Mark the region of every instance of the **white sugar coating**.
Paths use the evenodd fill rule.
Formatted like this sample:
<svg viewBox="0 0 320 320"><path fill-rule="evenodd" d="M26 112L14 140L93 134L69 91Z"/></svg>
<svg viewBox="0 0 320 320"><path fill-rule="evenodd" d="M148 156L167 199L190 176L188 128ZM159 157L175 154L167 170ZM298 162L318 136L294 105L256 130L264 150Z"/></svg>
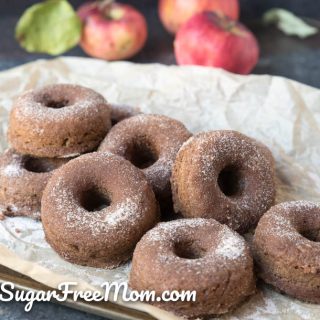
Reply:
<svg viewBox="0 0 320 320"><path fill-rule="evenodd" d="M21 175L22 173L21 167L14 163L12 163L2 168L2 173L7 176L13 177Z"/></svg>
<svg viewBox="0 0 320 320"><path fill-rule="evenodd" d="M240 257L244 254L245 246L245 240L243 240L236 236L230 229L225 226L224 227L223 232L220 240L216 249L215 253L227 259L234 260Z"/></svg>
<svg viewBox="0 0 320 320"><path fill-rule="evenodd" d="M160 223L146 234L146 239L147 237L149 241L163 241L165 233L166 234L170 234L174 236L178 229L189 228L199 228L204 226L210 223L209 220L201 218L196 218L198 219L181 219L168 222L164 222Z"/></svg>
<svg viewBox="0 0 320 320"><path fill-rule="evenodd" d="M251 169L257 171L265 171L271 164L271 153L269 154L270 158L267 158L266 152L270 152L263 146L254 139L247 137L243 139L241 133L227 130L220 130L197 135L193 141L200 151L204 174L209 175L212 169L212 165L217 161L221 161L221 157L227 157L227 155L232 155L244 160L246 169ZM214 148L217 152L212 152L211 146L217 146ZM207 153L203 153L202 150L206 150L210 151Z"/></svg>
<svg viewBox="0 0 320 320"><path fill-rule="evenodd" d="M298 200L294 201L290 201L282 203L276 206L278 206L284 209L285 210L290 210L296 208L297 208L300 210L307 210L316 209L316 207L319 211L319 215L320 213L320 203L313 202L304 200Z"/></svg>
<svg viewBox="0 0 320 320"><path fill-rule="evenodd" d="M203 213L208 211L210 206L215 206L215 209L228 205L229 211L224 222L234 229L245 228L250 225L251 221L256 221L273 203L275 196L274 161L271 152L264 146L255 140L238 132L229 130L214 131L199 133L184 143L177 156L176 166L173 171L173 175L172 179L174 196L176 200L176 207L184 214L188 216L192 216L196 206L191 200L194 193L208 185L217 185L217 190L207 187L201 197L202 201L201 209ZM219 197L218 177L222 169L229 166L235 166L241 170L241 179L246 179L244 184L246 187L240 195L236 197ZM252 184L256 184L255 188L249 188L248 181ZM183 192L179 192L179 184L183 185ZM194 181L202 181L202 186L197 185ZM189 180L189 176L194 177ZM218 202L223 200L225 203ZM250 193L246 191L250 189ZM196 210L200 210L198 206ZM213 195L218 192L216 196Z"/></svg>
<svg viewBox="0 0 320 320"><path fill-rule="evenodd" d="M23 156L20 155L16 153L11 149L7 149L0 157L0 171L1 169L0 175L3 175L7 177L16 177L20 176L23 172L23 170L21 164Z"/></svg>
<svg viewBox="0 0 320 320"><path fill-rule="evenodd" d="M59 201L57 201L57 209L65 215L67 224L67 227L74 230L89 229L93 236L97 236L102 232L106 232L110 228L115 228L119 229L119 232L125 232L125 228L120 227L124 226L124 222L131 224L140 219L139 213L144 212L138 209L138 205L140 198L138 195L129 197L121 202L96 212L90 212L79 206L74 206L74 203L70 200L73 198L73 194L69 190L64 187L63 179L61 178L57 180L52 192L59 197Z"/></svg>
<svg viewBox="0 0 320 320"><path fill-rule="evenodd" d="M107 233L110 229L116 229L118 234L125 234L129 232L129 227L140 223L149 208L148 206L144 207L140 206L143 201L144 194L141 190L141 173L137 170L132 171L133 167L122 158L109 152L95 152L78 158L74 160L79 163L85 161L82 165L81 169L100 166L102 160L106 164L109 156L112 165L119 168L117 174L121 177L131 177L132 191L125 194L127 197L121 201L113 203L112 200L110 205L94 212L88 211L79 204L66 180L64 176L71 174L69 170L76 167L71 165L63 168L64 172L56 175L54 183L50 186L52 187L50 195L51 201L54 201L57 212L66 219L66 227L72 230L85 230L93 236L98 236L102 233Z"/></svg>
<svg viewBox="0 0 320 320"><path fill-rule="evenodd" d="M173 162L175 155L183 142L187 133L187 131L183 124L173 119L161 115L145 114L140 114L124 120L114 126L107 136L105 143L103 141L100 149L118 149L123 152L127 149L124 143L132 133L132 129L137 131L139 137L139 132L147 136L146 138L151 141L155 140L161 134L162 152L166 154L166 162L170 161ZM178 135L183 135L183 137L179 139Z"/></svg>
<svg viewBox="0 0 320 320"><path fill-rule="evenodd" d="M147 149L151 149L157 159L153 164L143 170L148 180L153 187L156 193L169 188L168 185L171 174L172 168L176 155L182 144L190 135L184 125L178 121L165 116L150 114L140 114L126 119L117 124L113 127L99 147L99 151L107 150L112 152L121 156L125 156L131 145L134 137L134 142L142 146L146 145Z"/></svg>
<svg viewBox="0 0 320 320"><path fill-rule="evenodd" d="M73 229L77 230L81 230L81 228L89 228L92 235L97 236L102 232L107 232L111 228L115 228L119 229L119 232L125 232L126 228L124 227L124 223L130 224L130 225L140 218L139 212L137 202L136 204L137 197L126 198L122 203L117 204L115 208L111 210L107 208L95 213L89 212L80 207L76 210L66 210L66 220L68 223L67 227ZM65 210L67 209L65 206Z"/></svg>
<svg viewBox="0 0 320 320"><path fill-rule="evenodd" d="M14 106L19 109L19 114L22 116L28 116L32 115L37 120L53 116L55 121L61 120L75 112L75 109L80 110L89 116L93 113L98 113L100 109L96 107L107 103L102 95L88 88L77 85L67 84L57 84L55 85L50 85L37 89L27 91L16 99ZM71 99L74 100L73 104L60 108L48 108L41 102L44 95L54 99L55 96L63 97L67 100ZM38 102L35 97L40 97Z"/></svg>
<svg viewBox="0 0 320 320"><path fill-rule="evenodd" d="M145 237L147 241L156 242L157 246L161 246L163 242L168 236L174 240L177 234L188 236L187 235L192 233L194 229L198 229L212 224L212 220L200 218L195 219L181 219L169 222L160 223L153 229L149 231ZM224 224L221 229L217 227L217 236L219 237L216 249L214 250L215 254L226 259L235 260L244 255L246 247L245 240L240 238L240 236L238 236L226 226ZM188 262L194 264L198 262L191 260ZM168 257L163 257L161 258L167 261ZM199 261L198 263L204 263Z"/></svg>
<svg viewBox="0 0 320 320"><path fill-rule="evenodd" d="M305 210L307 211L317 209L320 216L320 208L319 204L313 202L302 200L296 201L290 201L278 204L269 211L264 219L271 219L271 226L263 231L266 235L276 235L281 238L285 238L289 240L295 241L297 243L303 241L304 239L296 229L294 225L292 224L292 220L289 214L291 210L296 210L301 211ZM293 214L292 218L294 218ZM282 214L285 213L285 215Z"/></svg>
<svg viewBox="0 0 320 320"><path fill-rule="evenodd" d="M138 213L138 207L137 202L138 198L137 196L135 197L128 198L122 202L117 204L115 209L113 210L111 214L106 214L105 219L100 222L102 222L107 224L110 226L117 226L123 222L126 221L131 221L137 218L136 213L137 211Z"/></svg>

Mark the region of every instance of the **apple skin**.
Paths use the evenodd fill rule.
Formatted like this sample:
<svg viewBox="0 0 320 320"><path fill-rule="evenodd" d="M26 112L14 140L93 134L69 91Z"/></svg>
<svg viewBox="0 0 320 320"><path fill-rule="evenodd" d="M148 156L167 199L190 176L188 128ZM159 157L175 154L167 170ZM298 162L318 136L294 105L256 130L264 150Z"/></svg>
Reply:
<svg viewBox="0 0 320 320"><path fill-rule="evenodd" d="M239 16L239 0L159 0L159 4L158 9L160 18L163 24L167 30L171 33L175 34L184 23L188 20L194 15L201 12L206 11L213 11L219 14L223 14L228 16L233 19L238 20Z"/></svg>
<svg viewBox="0 0 320 320"><path fill-rule="evenodd" d="M132 6L118 3L111 3L104 7L99 6L98 2L93 2L82 5L77 12L83 23L83 30L80 45L87 54L93 57L108 60L117 60L126 59L131 57L141 50L145 43L147 38L147 25L144 16Z"/></svg>
<svg viewBox="0 0 320 320"><path fill-rule="evenodd" d="M175 57L179 65L196 65L209 66L221 68L234 73L242 74L246 74L250 73L256 64L259 58L259 47L255 36L242 24L227 17L220 17L216 14L212 12L204 12L194 16L184 25L179 29L174 42Z"/></svg>

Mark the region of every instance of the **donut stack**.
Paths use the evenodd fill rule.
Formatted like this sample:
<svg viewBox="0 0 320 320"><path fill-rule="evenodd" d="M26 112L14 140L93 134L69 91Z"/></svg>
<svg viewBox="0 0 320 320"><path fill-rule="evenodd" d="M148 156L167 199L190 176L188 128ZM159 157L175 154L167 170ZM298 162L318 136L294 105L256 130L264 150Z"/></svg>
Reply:
<svg viewBox="0 0 320 320"><path fill-rule="evenodd" d="M157 306L189 318L205 317L227 313L256 291L253 256L257 264L259 276L281 290L305 301L320 302L320 248L318 243L320 224L320 207L307 202L294 202L275 206L275 184L274 159L269 149L259 142L236 131L224 130L199 133L192 136L181 122L162 115L148 115L124 106L110 106L102 96L90 89L72 85L53 85L27 92L17 99L11 111L8 135L11 148L0 157L0 203L6 215L22 215L41 219L47 241L60 256L72 263L99 268L114 268L126 262L133 256L129 285L135 290L154 290L159 297L166 290L183 290L196 291L197 301L151 302ZM241 235L255 230L252 256L248 245Z"/></svg>
<svg viewBox="0 0 320 320"><path fill-rule="evenodd" d="M73 85L52 85L43 88L26 92L16 99L10 115L8 137L11 148L0 157L0 201L2 212L8 215L16 215L27 216L39 219L42 193L49 179L58 167L68 162L72 158L79 154L90 151L96 148L110 128L110 107L102 96L90 89Z"/></svg>

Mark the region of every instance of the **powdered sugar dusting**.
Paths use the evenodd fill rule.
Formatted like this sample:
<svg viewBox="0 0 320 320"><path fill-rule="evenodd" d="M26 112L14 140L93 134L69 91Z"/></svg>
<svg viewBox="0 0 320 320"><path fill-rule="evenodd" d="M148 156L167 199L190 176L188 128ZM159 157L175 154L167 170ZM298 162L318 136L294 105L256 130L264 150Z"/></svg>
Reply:
<svg viewBox="0 0 320 320"><path fill-rule="evenodd" d="M19 154L18 154L11 149L7 149L0 157L0 168L1 172L0 175L3 175L7 177L15 177L20 176L23 172L22 164L23 160L23 156Z"/></svg>
<svg viewBox="0 0 320 320"><path fill-rule="evenodd" d="M13 163L6 166L2 169L3 174L7 176L13 177L21 175L21 169L17 164Z"/></svg>
<svg viewBox="0 0 320 320"><path fill-rule="evenodd" d="M188 139L191 134L187 130L181 122L164 116L151 114L141 114L126 119L117 124L113 127L99 147L99 151L107 150L124 157L128 157L133 144L141 145L142 147L146 145L154 154L155 162L143 170L149 182L153 187L156 194L162 194L163 191L168 189L172 168L176 155L184 141Z"/></svg>
<svg viewBox="0 0 320 320"><path fill-rule="evenodd" d="M99 94L88 88L77 85L65 84L58 84L56 85L51 85L25 92L24 94L17 98L15 105L18 108L21 115L31 115L36 119L40 120L44 117L48 117L53 116L56 121L69 115L75 111L74 109L86 111L88 116L93 113L99 112L97 107L106 103L105 99ZM59 108L48 108L45 104L45 99L55 99L55 97L62 97L71 103L65 107Z"/></svg>
<svg viewBox="0 0 320 320"><path fill-rule="evenodd" d="M164 235L175 235L177 231L183 229L188 228L190 231L190 227L191 229L195 229L200 228L208 224L210 222L206 219L199 218L197 219L181 219L168 222L164 222L160 223L153 229L148 232L146 236L147 237L149 241L163 241L164 237Z"/></svg>
<svg viewBox="0 0 320 320"><path fill-rule="evenodd" d="M294 242L296 246L300 243L304 242L305 238L298 232L299 226L299 218L305 214L314 210L318 210L320 215L320 205L314 202L302 200L297 201L290 201L279 204L271 208L263 218L264 224L267 224L267 227L259 228L259 232L265 234L267 238L271 235L274 237L278 237L282 242L284 237L288 241Z"/></svg>
<svg viewBox="0 0 320 320"><path fill-rule="evenodd" d="M193 211L198 210L204 216L210 208L225 210L228 206L228 212L219 212L218 216L223 214L227 218L222 222L237 230L246 229L256 223L262 214L270 208L274 201L275 195L274 165L271 153L267 148L255 140L238 132L229 130L214 131L199 133L184 143L178 154L172 177L174 197L176 201L176 209L186 216L193 216ZM235 196L220 196L218 181L220 172L228 166L237 170L241 171L239 184L246 187ZM201 196L202 203L201 208L191 201L196 191L203 190L206 185L216 186L216 190L209 188ZM179 184L183 185L183 193L179 193ZM198 181L202 181L203 185L199 188ZM194 178L189 179L190 175Z"/></svg>
<svg viewBox="0 0 320 320"><path fill-rule="evenodd" d="M47 196L50 203L50 207L54 206L56 208L55 212L60 218L65 220L65 227L71 231L76 230L83 231L86 235L98 236L103 233L108 233L111 229L124 235L130 231L130 227L137 225L143 220L150 209L150 202L144 200L146 180L142 180L142 174L119 156L106 152L97 152L81 156L74 160L62 168L62 171L57 174L48 186L51 191ZM98 188L104 189L108 196L110 191L110 205L94 211L88 210L80 203L84 193L92 188L92 182ZM109 179L117 179L117 184L112 180L101 182L97 176L89 170L107 170L111 169L119 175L114 178L110 177ZM80 187L74 181L70 181L69 177L75 174L80 175L79 181ZM115 200L112 194L117 193L123 194L123 198ZM119 184L125 186L119 191L115 186ZM143 207L141 203L145 204Z"/></svg>
<svg viewBox="0 0 320 320"><path fill-rule="evenodd" d="M124 223L132 225L135 221L139 220L139 215L138 206L136 202L135 203L136 198L128 198L115 206L115 208L111 207L103 209L99 212L92 213L87 211L80 207L75 210L66 210L66 220L68 224L67 227L73 229L80 230L84 228L90 230L90 232L93 236L97 236L101 233L107 232L111 229L119 229L119 232L125 232Z"/></svg>
<svg viewBox="0 0 320 320"><path fill-rule="evenodd" d="M245 241L236 236L233 232L226 227L224 227L224 228L221 239L216 249L216 253L224 258L229 259L233 259L234 260L238 258L244 254L245 246Z"/></svg>
<svg viewBox="0 0 320 320"><path fill-rule="evenodd" d="M102 221L110 226L116 226L120 224L125 221L129 221L133 222L132 220L136 218L136 212L138 212L137 197L132 197L134 198L128 198L122 202L116 205L116 207L112 212L111 214L107 214L104 220Z"/></svg>
<svg viewBox="0 0 320 320"><path fill-rule="evenodd" d="M320 211L320 203L313 202L304 200L299 200L295 201L290 201L279 204L278 206L284 209L285 210L290 210L294 208L298 208L302 210L309 210L318 208Z"/></svg>
<svg viewBox="0 0 320 320"><path fill-rule="evenodd" d="M158 224L155 228L149 231L146 236L147 241L156 242L160 242L157 245L161 246L169 238L173 241L177 241L178 238L183 240L193 233L193 231L198 230L204 227L212 225L212 220L199 218L195 219L182 219ZM215 222L217 227L217 234L218 240L217 245L214 251L214 255L218 255L223 258L235 260L244 255L246 246L245 240L236 234L225 225L220 229L221 225ZM189 260L193 264L197 263L200 261L195 261ZM162 257L166 261L169 257Z"/></svg>

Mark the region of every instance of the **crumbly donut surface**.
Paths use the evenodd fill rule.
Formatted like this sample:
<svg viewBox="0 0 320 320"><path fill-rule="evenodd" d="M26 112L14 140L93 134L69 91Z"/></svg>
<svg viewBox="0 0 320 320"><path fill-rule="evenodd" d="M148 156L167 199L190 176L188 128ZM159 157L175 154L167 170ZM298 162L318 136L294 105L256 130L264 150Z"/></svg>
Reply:
<svg viewBox="0 0 320 320"><path fill-rule="evenodd" d="M152 189L148 184L142 172L121 157L107 153L90 153L76 158L57 170L49 181L43 195L41 210L41 217L47 241L64 259L77 264L95 267L108 268L116 267L130 259L136 244L144 234L158 222L159 218L158 206Z"/></svg>
<svg viewBox="0 0 320 320"><path fill-rule="evenodd" d="M9 142L13 148L22 154L28 154L40 157L65 157L94 150L99 144L111 127L110 112L110 107L102 96L91 89L76 85L64 84L55 84L28 91L18 97L14 104L10 114L8 136Z"/></svg>
<svg viewBox="0 0 320 320"><path fill-rule="evenodd" d="M0 157L0 209L3 214L10 216L27 216L32 218L39 219L40 217L41 200L43 191L50 177L57 168L66 163L70 159L40 158L34 158L30 156L20 154L11 149L7 149Z"/></svg>
<svg viewBox="0 0 320 320"><path fill-rule="evenodd" d="M320 242L320 205L306 201L292 201L279 204L271 208L261 219L256 229L253 241L253 247L254 257L257 263L259 276L266 282L272 285L279 290L284 292L294 297L307 302L320 303Z"/></svg>
<svg viewBox="0 0 320 320"><path fill-rule="evenodd" d="M108 151L121 156L129 160L143 171L148 181L152 186L157 197L161 199L165 199L171 196L170 179L173 165L177 152L181 146L191 135L182 123L178 121L162 115L152 115L142 114L123 120L114 126L99 147L98 151Z"/></svg>
<svg viewBox="0 0 320 320"><path fill-rule="evenodd" d="M265 212L274 204L275 195L274 161L271 153L266 147L255 140L235 131L226 130L201 133L197 134L184 143L177 155L173 169L171 181L174 205L176 212L187 218L198 217L213 218L242 233L255 226L264 212Z"/></svg>
<svg viewBox="0 0 320 320"><path fill-rule="evenodd" d="M228 312L249 296L255 292L255 279L253 271L253 261L248 247L244 239L225 225L223 225L212 219L182 219L158 224L155 228L146 233L135 248L129 282L130 287L136 290L155 290L158 297L166 290L185 290L196 291L196 302L179 301L175 302L155 302L154 304L167 310L172 311L180 316L191 318L221 314Z"/></svg>

